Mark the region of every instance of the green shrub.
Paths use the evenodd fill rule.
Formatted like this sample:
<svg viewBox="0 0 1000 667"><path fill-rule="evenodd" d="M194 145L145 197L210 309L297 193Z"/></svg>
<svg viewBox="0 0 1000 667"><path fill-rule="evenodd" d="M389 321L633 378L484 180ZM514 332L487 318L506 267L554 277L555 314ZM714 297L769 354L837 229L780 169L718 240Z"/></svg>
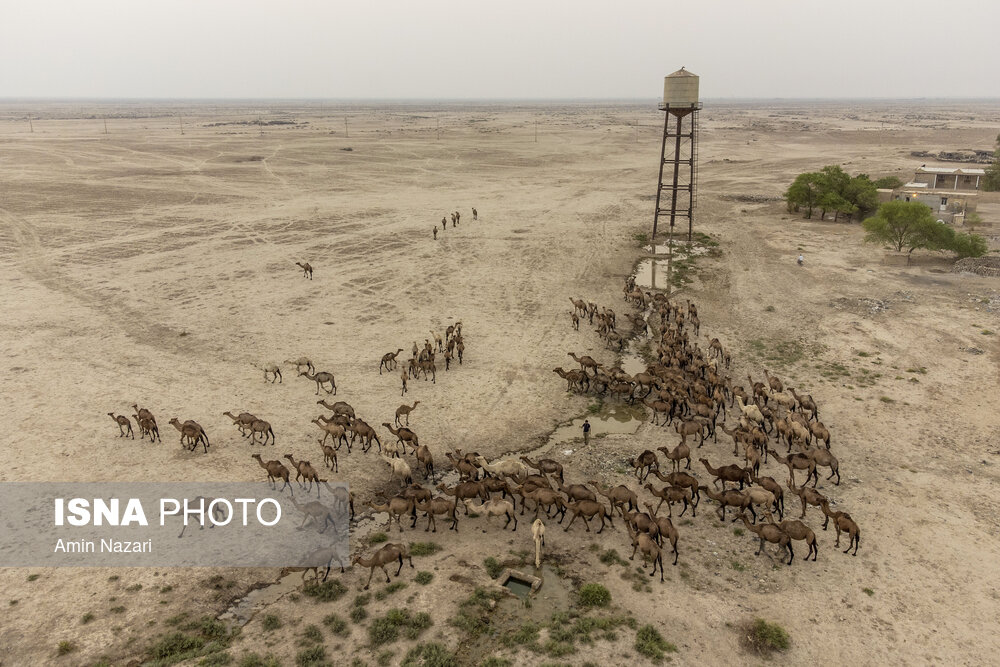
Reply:
<svg viewBox="0 0 1000 667"><path fill-rule="evenodd" d="M322 643L324 639L321 629L315 625L307 625L303 631L303 641L310 643Z"/></svg>
<svg viewBox="0 0 1000 667"><path fill-rule="evenodd" d="M57 653L60 657L76 650L76 645L72 642L63 640L59 642L57 649Z"/></svg>
<svg viewBox="0 0 1000 667"><path fill-rule="evenodd" d="M397 640L399 635L399 630L398 625L386 618L377 618L373 620L368 629L369 639L369 646L376 647L391 643Z"/></svg>
<svg viewBox="0 0 1000 667"><path fill-rule="evenodd" d="M340 599L347 591L346 587L338 580L331 579L321 583L312 582L305 585L303 589L303 593L308 596L323 602L331 602Z"/></svg>
<svg viewBox="0 0 1000 667"><path fill-rule="evenodd" d="M480 663L479 667L512 667L513 665L512 661L506 658L490 657Z"/></svg>
<svg viewBox="0 0 1000 667"><path fill-rule="evenodd" d="M488 574L492 579L496 579L503 572L504 568L502 564L495 558L491 556L484 560L484 566Z"/></svg>
<svg viewBox="0 0 1000 667"><path fill-rule="evenodd" d="M394 651L390 650L385 650L380 653L376 658L376 662L379 667L388 667L391 663L392 659L394 655Z"/></svg>
<svg viewBox="0 0 1000 667"><path fill-rule="evenodd" d="M440 545L434 542L416 542L409 545L411 556L429 556L443 549Z"/></svg>
<svg viewBox="0 0 1000 667"><path fill-rule="evenodd" d="M401 663L402 667L458 667L458 661L455 655L442 644L435 642L417 644L409 650Z"/></svg>
<svg viewBox="0 0 1000 667"><path fill-rule="evenodd" d="M599 558L600 562L606 565L611 565L615 564L622 565L627 565L627 561L621 558L615 549L607 549Z"/></svg>
<svg viewBox="0 0 1000 667"><path fill-rule="evenodd" d="M774 651L783 651L790 647L790 639L788 633L779 625L767 622L763 619L757 618L752 621L747 628L746 639L750 649L759 654L768 654Z"/></svg>
<svg viewBox="0 0 1000 667"><path fill-rule="evenodd" d="M81 618L81 624L87 624L94 620L95 617L93 613L87 611Z"/></svg>
<svg viewBox="0 0 1000 667"><path fill-rule="evenodd" d="M376 600L381 601L391 595L407 586L406 582L397 581L387 585L386 587L376 592L375 597Z"/></svg>
<svg viewBox="0 0 1000 667"><path fill-rule="evenodd" d="M276 630L282 627L282 622L279 616L272 614L267 614L262 619L262 629L265 631L271 631Z"/></svg>
<svg viewBox="0 0 1000 667"><path fill-rule="evenodd" d="M204 647L205 641L199 637L189 635L179 632L175 632L162 638L150 648L150 654L153 658L164 661L169 665L195 656Z"/></svg>
<svg viewBox="0 0 1000 667"><path fill-rule="evenodd" d="M656 628L651 625L645 625L638 630L636 636L635 649L641 654L649 658L654 662L658 663L662 661L665 653L672 653L677 651L677 647L664 639Z"/></svg>
<svg viewBox="0 0 1000 667"><path fill-rule="evenodd" d="M605 607L609 605L611 600L611 595L607 588L600 584L596 583L589 583L582 586L578 593L579 603L585 607Z"/></svg>
<svg viewBox="0 0 1000 667"><path fill-rule="evenodd" d="M347 622L343 618L336 614L328 614L323 620L323 622L335 636L347 636L349 633Z"/></svg>
<svg viewBox="0 0 1000 667"><path fill-rule="evenodd" d="M416 574L415 579L416 583L421 585L425 585L430 584L434 576L432 572L426 571L420 571Z"/></svg>
<svg viewBox="0 0 1000 667"><path fill-rule="evenodd" d="M221 651L219 652L211 653L200 660L198 664L202 667L220 667L231 664L233 660L232 656L227 652Z"/></svg>
<svg viewBox="0 0 1000 667"><path fill-rule="evenodd" d="M368 613L365 607L361 606L353 607L350 613L350 617L353 622L357 624L361 622L368 617Z"/></svg>
<svg viewBox="0 0 1000 667"><path fill-rule="evenodd" d="M30 582L36 581L40 576L39 574L32 574L27 577L27 581Z"/></svg>
<svg viewBox="0 0 1000 667"><path fill-rule="evenodd" d="M297 654L295 659L297 667L327 667L333 665L326 658L325 648L320 645L304 649Z"/></svg>
<svg viewBox="0 0 1000 667"><path fill-rule="evenodd" d="M388 535L384 532L378 532L368 536L367 540L369 544L376 544L383 543L388 541Z"/></svg>

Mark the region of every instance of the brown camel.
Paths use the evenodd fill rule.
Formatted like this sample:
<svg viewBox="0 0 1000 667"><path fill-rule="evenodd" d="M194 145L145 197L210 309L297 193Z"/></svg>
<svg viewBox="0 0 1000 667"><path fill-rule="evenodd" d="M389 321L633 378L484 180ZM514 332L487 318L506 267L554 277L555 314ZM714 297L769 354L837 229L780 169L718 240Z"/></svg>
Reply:
<svg viewBox="0 0 1000 667"><path fill-rule="evenodd" d="M296 265L300 267L303 271L303 276L311 280L312 280L313 276L313 269L310 263L307 262L303 263L299 262L295 262Z"/></svg>
<svg viewBox="0 0 1000 667"><path fill-rule="evenodd" d="M419 443L417 434L405 427L400 427L399 429L395 429L388 423L382 423L390 432L397 437L399 443L405 447L407 443L415 450Z"/></svg>
<svg viewBox="0 0 1000 667"><path fill-rule="evenodd" d="M568 531L577 517L582 517L586 527L586 532L591 532L589 526L589 520L596 516L600 518L601 522L601 527L597 532L598 535L604 530L606 518L608 524L614 527L612 514L608 513L606 508L601 502L588 500L580 500L580 501L566 504L566 509L573 513L571 519L564 529L564 533Z"/></svg>
<svg viewBox="0 0 1000 667"><path fill-rule="evenodd" d="M354 408L349 403L342 401L338 401L332 404L327 403L325 400L321 399L316 403L332 411L333 415L344 415L352 419L356 417Z"/></svg>
<svg viewBox="0 0 1000 667"><path fill-rule="evenodd" d="M745 482L749 484L750 476L750 471L735 464L729 464L715 469L706 458L698 459L704 466L710 475L714 476L713 486L717 486L721 480L723 490L725 490L727 482L739 483L739 487L742 491Z"/></svg>
<svg viewBox="0 0 1000 667"><path fill-rule="evenodd" d="M395 369L397 365L397 356L402 351L401 347L394 352L390 352L383 355L380 362L379 371L381 375L383 366L387 372Z"/></svg>
<svg viewBox="0 0 1000 667"><path fill-rule="evenodd" d="M588 368L593 369L595 376L599 365L593 358L587 355L579 357L574 353L570 352L567 355L572 357L581 366L581 370L586 373Z"/></svg>
<svg viewBox="0 0 1000 667"><path fill-rule="evenodd" d="M560 525L565 517L566 509L566 504L561 495L549 488L535 487L533 488L523 485L515 490L522 498L522 506L521 513L523 516L528 500L532 500L536 503L535 514L537 520L541 506L546 506L546 518L552 518L552 511L555 510L560 517L559 521Z"/></svg>
<svg viewBox="0 0 1000 667"><path fill-rule="evenodd" d="M794 557L793 547L791 537L780 527L776 524L770 523L751 524L746 518L745 513L741 512L740 515L747 529L756 534L760 541L758 550L755 555L759 555L764 547L765 541L778 544L788 551L789 558L787 564L791 565L793 561Z"/></svg>
<svg viewBox="0 0 1000 667"><path fill-rule="evenodd" d="M193 452L199 442L203 445L204 451L207 454L207 448L210 444L204 431L196 422L189 420L181 424L177 418L172 418L168 423L174 426L181 434L180 438L181 444ZM186 438L187 444L184 443Z"/></svg>
<svg viewBox="0 0 1000 667"><path fill-rule="evenodd" d="M718 502L720 506L717 511L721 521L725 522L726 507L732 507L740 509L741 511L749 509L756 522L756 514L753 508L751 498L743 492L731 489L718 493L709 487L700 485L699 489L705 492L709 498Z"/></svg>
<svg viewBox="0 0 1000 667"><path fill-rule="evenodd" d="M245 437L253 422L257 420L257 417L251 413L246 412L242 412L237 416L228 411L221 414L230 418L243 436Z"/></svg>
<svg viewBox="0 0 1000 667"><path fill-rule="evenodd" d="M299 478L309 481L309 486L306 493L310 492L314 481L316 484L318 496L320 487L318 474L309 461L299 460L297 463L291 454L287 454L283 457L288 459L297 472L296 480L300 485L300 489L303 485Z"/></svg>
<svg viewBox="0 0 1000 667"><path fill-rule="evenodd" d="M319 416L318 419L310 420L325 432L320 444L325 444L328 437L332 436L335 445L338 450L342 444L348 445L348 452L351 453L351 445L346 436L346 428L332 419L327 421L323 416Z"/></svg>
<svg viewBox="0 0 1000 667"><path fill-rule="evenodd" d="M645 450L636 458L627 460L628 464L634 468L634 473L640 483L644 481L645 479L654 468L659 469L658 460L656 454L649 450Z"/></svg>
<svg viewBox="0 0 1000 667"><path fill-rule="evenodd" d="M141 433L141 438L144 439L148 434L151 444L154 440L154 436L157 441L162 441L160 437L158 427L153 420L146 418L141 418L138 423Z"/></svg>
<svg viewBox="0 0 1000 667"><path fill-rule="evenodd" d="M324 453L324 467L328 466L337 473L339 470L336 450L334 447L324 444L323 441L318 439L319 444Z"/></svg>
<svg viewBox="0 0 1000 667"><path fill-rule="evenodd" d="M130 419L123 415L116 415L110 411L108 414L118 425L120 430L120 437L131 437L134 441L134 434Z"/></svg>
<svg viewBox="0 0 1000 667"><path fill-rule="evenodd" d="M602 488L601 484L595 480L588 480L587 483L594 487L599 494L607 498L611 506L612 516L616 507L624 517L624 506L627 504L629 510L635 510L638 506L638 501L636 493L623 484L613 488Z"/></svg>
<svg viewBox="0 0 1000 667"><path fill-rule="evenodd" d="M776 524L793 540L801 540L807 543L808 548L808 552L803 560L808 560L811 555L812 559L815 563L818 555L818 547L815 533L805 524L799 520L791 519L786 519ZM765 517L771 523L775 523L773 517L769 511L765 511Z"/></svg>
<svg viewBox="0 0 1000 667"><path fill-rule="evenodd" d="M408 373L404 370L401 374L402 387L401 392L401 398L408 391L407 386Z"/></svg>
<svg viewBox="0 0 1000 667"><path fill-rule="evenodd" d="M310 375L307 370L299 373L299 376L303 376L316 382L317 386L316 395L319 395L320 388L322 388L329 394L336 395L337 388L336 387L334 375L328 372L323 371ZM332 387L328 390L322 386L328 382Z"/></svg>
<svg viewBox="0 0 1000 667"><path fill-rule="evenodd" d="M824 499L821 504L821 508L827 519L827 523L832 517L836 533L836 537L835 548L839 548L839 540L842 532L846 533L849 538L849 543L847 548L842 553L848 553L854 546L854 551L851 556L856 556L860 543L860 531L858 526L848 513L840 511L832 511L829 506L829 502ZM826 529L826 523L824 523L824 529Z"/></svg>
<svg viewBox="0 0 1000 667"><path fill-rule="evenodd" d="M397 426L403 426L400 422L400 416L406 416L406 426L408 426L409 415L421 401L415 401L413 405L409 406L405 404L399 406L395 412L395 422Z"/></svg>
<svg viewBox="0 0 1000 667"><path fill-rule="evenodd" d="M814 400L811 395L801 395L797 394L794 388L789 387L788 392L795 398L799 405L800 409L804 412L808 412L811 420L818 420L818 408Z"/></svg>
<svg viewBox="0 0 1000 667"><path fill-rule="evenodd" d="M396 576L398 577L403 566L403 558L407 559L411 567L414 568L408 547L402 544L394 543L388 543L374 553L372 557L366 559L359 555L354 556L351 563L371 568L368 580L363 590L368 590L372 576L376 567L380 567L387 578L387 584L391 581L387 571L385 565L398 559L399 565Z"/></svg>
<svg viewBox="0 0 1000 667"><path fill-rule="evenodd" d="M457 531L457 526L458 520L456 514L456 501L438 497L424 503L415 503L416 510L425 512L425 517L428 523L425 532L433 527L432 532L436 532L436 526L435 515L440 514L444 515L451 520L452 523L449 529Z"/></svg>
<svg viewBox="0 0 1000 667"><path fill-rule="evenodd" d="M273 430L269 422L259 419L255 419L250 426L251 439L252 443L256 442L258 434L263 434L263 440L260 445L266 445L269 436L270 437L272 446L275 444L275 440Z"/></svg>
<svg viewBox="0 0 1000 667"><path fill-rule="evenodd" d="M657 491L652 484L647 483L643 487L649 490L651 494L661 499L654 512L659 510L665 500L668 505L668 514L672 518L672 505L676 502L683 502L683 508L679 516L683 516L689 505L692 507L692 516L696 518L696 512L691 491L688 488L675 486L667 486Z"/></svg>
<svg viewBox="0 0 1000 667"><path fill-rule="evenodd" d="M683 443L679 443L672 451L665 447L658 447L657 449L662 452L667 459L671 461L672 465L672 470L676 472L680 472L680 461L685 458L687 462L685 469L691 469L691 460L690 447Z"/></svg>
<svg viewBox="0 0 1000 667"><path fill-rule="evenodd" d="M551 474L556 476L561 482L563 479L563 466L553 459L548 458L540 459L534 462L526 456L519 457L526 465L539 471L544 474Z"/></svg>
<svg viewBox="0 0 1000 667"><path fill-rule="evenodd" d="M150 419L155 425L156 421L155 418L151 412L151 411L145 408L139 408L137 404L132 404L131 408L132 407L135 411L135 416L137 422L143 419Z"/></svg>
<svg viewBox="0 0 1000 667"><path fill-rule="evenodd" d="M794 484L794 479L790 477L787 483L790 491L799 497L802 507L802 511L799 518L804 518L806 514L807 506L812 505L817 507L821 507L823 502L827 502L826 497L814 489L805 486L797 487ZM827 527L827 522L824 522L824 531Z"/></svg>
<svg viewBox="0 0 1000 667"><path fill-rule="evenodd" d="M648 559L652 561L653 568L649 575L654 577L658 566L661 574L661 582L664 581L662 555L662 551L659 545L646 533L633 530L632 525L626 522L626 527L629 533L633 547L633 552L629 559L633 561L636 551L642 549L644 563Z"/></svg>
<svg viewBox="0 0 1000 667"><path fill-rule="evenodd" d="M655 511L651 511L651 504L644 503L653 519L657 524L659 533L661 540L665 537L670 543L675 557L673 563L676 567L679 555L677 544L679 539L679 534L677 530L673 525L669 517L657 516Z"/></svg>
<svg viewBox="0 0 1000 667"><path fill-rule="evenodd" d="M466 460L455 456L448 451L445 455L458 471L462 480L468 480L477 481L479 476L478 473L478 467Z"/></svg>
<svg viewBox="0 0 1000 667"><path fill-rule="evenodd" d="M268 476L268 480L271 485L272 489L276 489L276 479L281 478L284 482L284 486L278 491L282 491L288 486L291 494L295 494L290 484L289 479L290 474L287 468L278 460L272 460L264 462L260 454L255 454L251 457L256 460L260 466L266 470Z"/></svg>
<svg viewBox="0 0 1000 667"><path fill-rule="evenodd" d="M485 502L489 500L489 494L481 484L477 482L460 482L454 487L450 489L443 483L438 484L436 488L448 495L456 497L456 501L461 501L478 498ZM468 508L466 508L466 515L468 515Z"/></svg>
<svg viewBox="0 0 1000 667"><path fill-rule="evenodd" d="M379 505L369 502L368 505L377 512L385 512L389 514L389 522L386 528L391 528L391 523L395 519L400 532L403 532L400 521L401 517L407 514L411 514L412 521L411 528L415 526L416 521L415 506L415 499L398 495L393 497L385 504Z"/></svg>
<svg viewBox="0 0 1000 667"><path fill-rule="evenodd" d="M694 505L697 506L700 501L699 484L697 478L690 474L682 472L673 472L667 475L664 475L658 471L654 471L654 474L662 481L673 486L677 486L690 489L693 499Z"/></svg>
<svg viewBox="0 0 1000 667"><path fill-rule="evenodd" d="M800 453L789 454L787 458L781 457L776 451L769 449L768 452L780 463L787 466L790 478L794 484L794 470L807 470L807 475L805 483L808 483L809 479L815 475L816 463L811 458L804 454Z"/></svg>

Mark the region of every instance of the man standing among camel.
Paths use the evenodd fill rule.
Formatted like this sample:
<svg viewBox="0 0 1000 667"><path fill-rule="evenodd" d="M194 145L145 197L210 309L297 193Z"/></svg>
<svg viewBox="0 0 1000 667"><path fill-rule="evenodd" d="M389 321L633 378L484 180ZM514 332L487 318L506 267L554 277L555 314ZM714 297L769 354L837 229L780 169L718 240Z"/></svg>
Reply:
<svg viewBox="0 0 1000 667"><path fill-rule="evenodd" d="M582 426L584 441L585 445L589 444L589 437L591 426L588 419L585 419Z"/></svg>

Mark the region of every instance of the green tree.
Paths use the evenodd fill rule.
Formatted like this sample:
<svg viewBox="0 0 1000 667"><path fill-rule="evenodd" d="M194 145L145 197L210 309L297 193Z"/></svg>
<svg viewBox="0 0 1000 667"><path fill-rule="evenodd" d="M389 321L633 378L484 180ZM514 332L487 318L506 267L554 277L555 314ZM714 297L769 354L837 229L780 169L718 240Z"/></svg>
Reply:
<svg viewBox="0 0 1000 667"><path fill-rule="evenodd" d="M897 200L882 204L875 215L864 220L862 224L866 232L865 242L889 245L899 252L906 248L911 252L918 247L922 247L928 238L928 226L936 223L930 208L922 203Z"/></svg>
<svg viewBox="0 0 1000 667"><path fill-rule="evenodd" d="M949 249L954 251L959 258L968 257L979 257L987 253L988 247L984 238L975 234L955 233L951 245Z"/></svg>
<svg viewBox="0 0 1000 667"><path fill-rule="evenodd" d="M888 176L877 179L872 184L878 189L894 189L902 186L905 183L900 179L894 176Z"/></svg>
<svg viewBox="0 0 1000 667"><path fill-rule="evenodd" d="M872 214L878 207L878 186L865 174L861 174L851 179L843 195L855 208L855 214L862 219Z"/></svg>
<svg viewBox="0 0 1000 667"><path fill-rule="evenodd" d="M976 212L970 212L965 216L964 221L964 225L974 232L975 228L983 223L982 217Z"/></svg>
<svg viewBox="0 0 1000 667"><path fill-rule="evenodd" d="M982 185L982 189L986 191L1000 191L1000 134L998 134L996 141L997 147L994 153L994 158L992 163L985 170L985 176Z"/></svg>
<svg viewBox="0 0 1000 667"><path fill-rule="evenodd" d="M805 208L805 217L811 219L814 209L823 190L822 184L823 180L821 174L816 172L799 174L785 193L788 209L792 213Z"/></svg>

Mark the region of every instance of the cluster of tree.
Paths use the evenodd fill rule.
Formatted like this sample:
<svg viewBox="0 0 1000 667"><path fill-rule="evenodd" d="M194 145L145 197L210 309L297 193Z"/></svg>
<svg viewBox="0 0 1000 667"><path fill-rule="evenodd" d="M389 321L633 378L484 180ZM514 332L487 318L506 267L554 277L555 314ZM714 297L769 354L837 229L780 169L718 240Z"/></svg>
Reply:
<svg viewBox="0 0 1000 667"><path fill-rule="evenodd" d="M981 188L986 191L1000 191L1000 134L997 135L996 142L996 148L993 161L986 169L985 177Z"/></svg>
<svg viewBox="0 0 1000 667"><path fill-rule="evenodd" d="M960 257L979 257L986 253L988 249L985 239L979 235L956 232L954 228L942 222L938 222L929 207L921 202L896 200L881 204L875 215L864 220L862 224L866 232L865 241L890 246L900 253L904 248L911 252L918 248L933 250L949 250L954 252Z"/></svg>
<svg viewBox="0 0 1000 667"><path fill-rule="evenodd" d="M888 177L872 181L868 175L862 174L852 177L839 166L830 165L823 167L820 171L800 174L786 191L785 196L789 212L803 211L806 218L812 218L814 211L818 209L822 221L828 213L834 213L834 221L838 221L840 217L863 219L878 208L877 188L897 188L903 184L898 178Z"/></svg>

